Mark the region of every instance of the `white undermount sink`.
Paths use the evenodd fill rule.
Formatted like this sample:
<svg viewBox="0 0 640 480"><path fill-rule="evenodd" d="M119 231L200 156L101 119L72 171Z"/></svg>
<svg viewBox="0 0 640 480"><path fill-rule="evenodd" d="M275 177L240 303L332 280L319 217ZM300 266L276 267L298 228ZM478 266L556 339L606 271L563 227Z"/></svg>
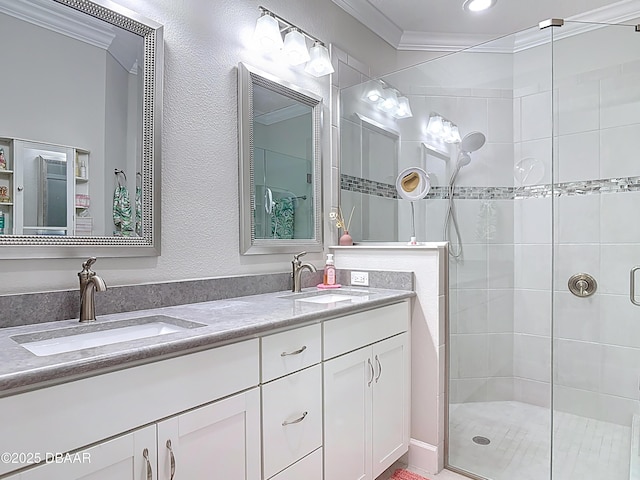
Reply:
<svg viewBox="0 0 640 480"><path fill-rule="evenodd" d="M321 304L329 306L336 303L343 302L361 302L369 299L369 292L365 290L358 290L348 289L350 290L345 290L305 292L295 293L282 296L280 298L292 300L296 302L300 302L317 304Z"/></svg>
<svg viewBox="0 0 640 480"><path fill-rule="evenodd" d="M108 345L180 332L199 327L205 325L164 316L142 317L144 318L115 322L111 324L103 324L99 323L49 331L38 334L15 335L12 339L37 356L45 356L76 351L88 348Z"/></svg>
<svg viewBox="0 0 640 480"><path fill-rule="evenodd" d="M297 299L297 301L313 303L325 304L346 301L351 301L359 297L357 297L348 295L331 293L327 293L325 294L319 295L301 298Z"/></svg>

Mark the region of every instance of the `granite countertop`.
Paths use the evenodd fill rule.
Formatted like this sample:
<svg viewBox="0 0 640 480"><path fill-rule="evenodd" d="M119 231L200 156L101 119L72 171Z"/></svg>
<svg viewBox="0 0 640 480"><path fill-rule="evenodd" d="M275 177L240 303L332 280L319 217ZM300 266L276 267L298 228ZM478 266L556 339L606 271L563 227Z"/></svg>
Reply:
<svg viewBox="0 0 640 480"><path fill-rule="evenodd" d="M353 294L353 300L325 304L311 303L299 299L319 295L317 288L305 289L301 293L279 292L176 306L99 316L96 322L80 325L76 319L0 329L0 396L6 396L25 391L132 366L194 351L265 335L275 330L294 327L397 302L415 295L413 291L347 287L341 288L339 294ZM155 321L163 321L164 316L180 325L192 327L194 322L203 325L173 333L45 356L37 356L19 344L59 336L61 329L85 330L108 329L115 326L134 325L151 321L153 316L162 316ZM329 290L321 293L335 293Z"/></svg>

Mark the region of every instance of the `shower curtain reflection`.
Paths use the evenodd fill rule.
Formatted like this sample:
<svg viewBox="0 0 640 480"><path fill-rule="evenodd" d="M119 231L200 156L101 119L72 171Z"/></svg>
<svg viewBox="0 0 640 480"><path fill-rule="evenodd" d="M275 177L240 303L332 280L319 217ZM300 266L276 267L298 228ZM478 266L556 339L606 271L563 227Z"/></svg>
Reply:
<svg viewBox="0 0 640 480"><path fill-rule="evenodd" d="M286 239L310 238L313 233L312 202L311 162L305 159L256 147L254 151L255 204L254 216L255 228L255 238L266 239L271 238Z"/></svg>

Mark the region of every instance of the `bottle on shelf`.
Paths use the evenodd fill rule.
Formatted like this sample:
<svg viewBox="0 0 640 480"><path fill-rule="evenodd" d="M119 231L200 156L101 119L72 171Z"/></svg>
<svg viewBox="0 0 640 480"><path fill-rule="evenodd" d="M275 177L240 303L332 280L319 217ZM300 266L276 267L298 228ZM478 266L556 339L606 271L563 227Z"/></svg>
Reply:
<svg viewBox="0 0 640 480"><path fill-rule="evenodd" d="M79 173L79 177L83 179L86 179L87 177L87 173L85 160L83 159L80 160Z"/></svg>

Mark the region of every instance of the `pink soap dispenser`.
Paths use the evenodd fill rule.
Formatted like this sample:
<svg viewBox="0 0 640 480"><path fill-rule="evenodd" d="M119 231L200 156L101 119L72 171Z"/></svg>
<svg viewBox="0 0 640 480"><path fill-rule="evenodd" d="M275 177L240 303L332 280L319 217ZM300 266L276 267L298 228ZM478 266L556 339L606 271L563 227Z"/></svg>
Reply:
<svg viewBox="0 0 640 480"><path fill-rule="evenodd" d="M333 258L333 254L327 254L327 258L326 263L324 269L323 284L326 286L336 286L336 271Z"/></svg>

